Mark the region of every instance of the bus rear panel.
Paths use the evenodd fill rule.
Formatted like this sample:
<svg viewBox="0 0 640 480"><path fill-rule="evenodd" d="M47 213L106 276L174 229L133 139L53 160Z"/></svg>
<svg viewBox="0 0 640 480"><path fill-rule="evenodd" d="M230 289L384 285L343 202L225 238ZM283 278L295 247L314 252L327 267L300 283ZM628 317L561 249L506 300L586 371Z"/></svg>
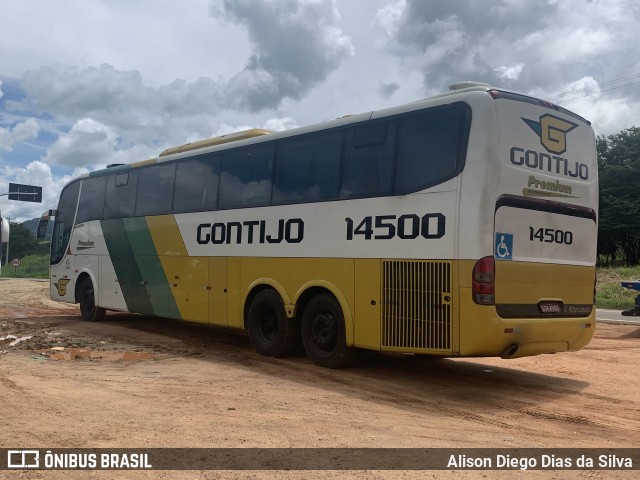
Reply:
<svg viewBox="0 0 640 480"><path fill-rule="evenodd" d="M462 285L460 329L460 355L498 355L508 358L581 349L591 340L595 327L595 312L594 308L598 185L594 134L589 122L574 114L551 104L515 94L493 91L495 118L496 149L491 150L487 159L491 166L483 173L473 163L473 153L470 147L464 175L484 175L489 189L469 195L462 189L461 212L472 202L482 206L478 228L484 228L483 238L474 245L465 245L479 258L461 263L461 278L467 278L468 285ZM463 217L460 227L461 233L468 229Z"/></svg>

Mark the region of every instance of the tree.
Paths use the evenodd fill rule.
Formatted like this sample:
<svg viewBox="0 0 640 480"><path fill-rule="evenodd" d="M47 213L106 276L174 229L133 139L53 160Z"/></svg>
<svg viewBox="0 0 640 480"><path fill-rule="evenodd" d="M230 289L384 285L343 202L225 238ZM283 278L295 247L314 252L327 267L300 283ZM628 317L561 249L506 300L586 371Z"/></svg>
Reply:
<svg viewBox="0 0 640 480"><path fill-rule="evenodd" d="M12 223L10 227L10 234L9 243L10 249L9 253L12 258L22 258L25 256L35 254L46 254L49 250L48 242L43 243L32 237L30 230L21 224Z"/></svg>
<svg viewBox="0 0 640 480"><path fill-rule="evenodd" d="M600 188L600 207L598 253L605 258L605 263L614 262L619 252L627 265L636 265L640 263L640 128L633 127L607 137L598 137L596 144L598 153Z"/></svg>

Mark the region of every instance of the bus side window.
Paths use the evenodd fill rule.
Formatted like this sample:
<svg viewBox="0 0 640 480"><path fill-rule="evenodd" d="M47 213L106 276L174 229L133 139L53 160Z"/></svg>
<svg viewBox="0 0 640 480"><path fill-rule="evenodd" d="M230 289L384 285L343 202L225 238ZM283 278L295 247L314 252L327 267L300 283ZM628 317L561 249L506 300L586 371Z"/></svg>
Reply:
<svg viewBox="0 0 640 480"><path fill-rule="evenodd" d="M170 163L166 164L156 164L152 166L141 168L139 174L135 213L136 216L157 215L167 214L171 212L174 183L175 169L175 163Z"/></svg>
<svg viewBox="0 0 640 480"><path fill-rule="evenodd" d="M107 182L105 199L104 218L124 218L133 216L135 204L137 183L137 171L112 174L107 177Z"/></svg>
<svg viewBox="0 0 640 480"><path fill-rule="evenodd" d="M217 202L219 178L220 160L219 156L203 155L192 160L180 161L177 166L173 204L173 211L177 213L196 211L216 210Z"/></svg>
<svg viewBox="0 0 640 480"><path fill-rule="evenodd" d="M394 193L407 193L420 190L445 181L456 175L462 167L467 125L467 110L463 107L455 105L401 118L398 123L398 142Z"/></svg>
<svg viewBox="0 0 640 480"><path fill-rule="evenodd" d="M342 132L332 132L330 133L314 134L297 139L285 140L279 144L276 165L275 180L273 196L273 204L279 204L300 201L314 201L332 199L337 196L339 183L342 146Z"/></svg>
<svg viewBox="0 0 640 480"><path fill-rule="evenodd" d="M99 220L103 218L104 200L107 176L100 176L98 177L91 177L87 178L82 181L82 187L78 209L76 224L94 220Z"/></svg>
<svg viewBox="0 0 640 480"><path fill-rule="evenodd" d="M393 163L395 144L395 130L393 122L384 122L371 123L347 129L345 155L342 184L340 198L353 198L371 196L384 195L391 192L393 173Z"/></svg>
<svg viewBox="0 0 640 480"><path fill-rule="evenodd" d="M235 150L223 151L220 179L219 206L220 209L264 206L269 204L271 199L274 144L256 145Z"/></svg>

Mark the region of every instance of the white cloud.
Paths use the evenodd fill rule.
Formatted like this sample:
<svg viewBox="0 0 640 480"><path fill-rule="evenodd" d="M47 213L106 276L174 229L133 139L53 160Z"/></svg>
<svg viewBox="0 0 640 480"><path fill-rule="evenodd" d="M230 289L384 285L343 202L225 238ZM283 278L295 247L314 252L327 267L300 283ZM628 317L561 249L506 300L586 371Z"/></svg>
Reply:
<svg viewBox="0 0 640 480"><path fill-rule="evenodd" d="M559 28L555 26L529 33L518 40L513 45L515 50L533 56L538 63L546 62L550 64L557 64L565 66L577 67L580 63L605 53L611 49L611 43L614 39L612 33L599 26L594 28L586 27L576 27L572 25Z"/></svg>
<svg viewBox="0 0 640 480"><path fill-rule="evenodd" d="M117 138L114 132L107 126L90 118L86 118L78 121L67 134L61 135L53 145L48 150L44 160L47 164L56 164L77 167L108 163L113 156L117 145Z"/></svg>
<svg viewBox="0 0 640 480"><path fill-rule="evenodd" d="M519 63L508 67L506 66L498 66L495 70L501 78L509 80L517 80L520 76L525 66L525 63Z"/></svg>
<svg viewBox="0 0 640 480"><path fill-rule="evenodd" d="M75 65L81 68L105 63L114 65L123 70L138 70L152 86L167 84L179 77L193 82L200 77L218 75L229 77L242 68L250 51L248 42L239 26L214 21L207 15L210 0L190 0L186 3L170 0L104 1L66 0L62 9L57 3L44 0L23 0L12 2L2 2L2 28L0 32L0 44L2 48L2 75L19 78L23 72L40 65Z"/></svg>
<svg viewBox="0 0 640 480"><path fill-rule="evenodd" d="M104 64L99 67L78 68L74 67L42 67L25 73L21 81L21 85L26 95L24 99L7 101L7 105L15 112L34 112L40 115L53 117L58 123L60 130L66 131L83 118L90 118L110 128L118 137L122 147L127 148L141 143L151 145L180 143L190 135L204 137L211 128L213 114L225 113L220 104L219 86L209 79L201 79L191 83L181 80L157 88L145 85L139 72L133 71L121 71L112 66Z"/></svg>
<svg viewBox="0 0 640 480"><path fill-rule="evenodd" d="M457 55L459 52L464 54L465 42L465 35L464 28L460 21L454 16L450 16L444 19L437 19L431 23L424 24L420 25L422 32L418 35L432 37L433 41L426 47L423 53L423 58L425 62L425 68L433 68L445 61L453 55Z"/></svg>
<svg viewBox="0 0 640 480"><path fill-rule="evenodd" d="M399 69L419 68L422 72L424 88L430 94L434 89L440 91L453 80L464 78L477 80L525 92L537 88L544 88L548 91L556 90L587 75L594 75L600 82L621 77L639 70L640 64L636 53L637 21L640 15L640 6L631 0L615 0L608 2L592 2L581 0L527 2L508 0L489 7L484 3L471 0L460 0L453 2L424 2L420 0L401 0L378 10L377 19L386 34L384 49L396 53L400 60Z"/></svg>
<svg viewBox="0 0 640 480"><path fill-rule="evenodd" d="M8 151L12 151L14 145L37 138L40 128L37 120L33 118L29 118L23 122L18 123L12 128L4 128L0 127L0 150Z"/></svg>
<svg viewBox="0 0 640 480"><path fill-rule="evenodd" d="M274 118L268 119L265 123L263 128L268 129L266 130L281 131L288 130L293 128L297 128L298 126L295 121L295 120L290 117L284 117L282 118Z"/></svg>
<svg viewBox="0 0 640 480"><path fill-rule="evenodd" d="M378 10L376 14L376 19L383 28L388 37L394 37L397 33L401 18L406 8L406 0L398 0L397 2L388 4Z"/></svg>
<svg viewBox="0 0 640 480"><path fill-rule="evenodd" d="M284 97L300 99L312 88L327 78L330 73L337 69L344 60L354 54L354 48L349 37L333 24L340 19L335 1L327 0L304 1L300 0L219 0L212 3L211 13L247 28L253 51L244 69L232 78L225 88L225 96L233 107L246 107L253 111L277 106Z"/></svg>
<svg viewBox="0 0 640 480"><path fill-rule="evenodd" d="M534 90L533 94L542 98L549 98L554 102L577 113L590 121L597 135L608 135L636 125L637 119L636 106L624 98L618 97L606 97L600 84L592 76L586 76L568 84L553 92L538 90Z"/></svg>

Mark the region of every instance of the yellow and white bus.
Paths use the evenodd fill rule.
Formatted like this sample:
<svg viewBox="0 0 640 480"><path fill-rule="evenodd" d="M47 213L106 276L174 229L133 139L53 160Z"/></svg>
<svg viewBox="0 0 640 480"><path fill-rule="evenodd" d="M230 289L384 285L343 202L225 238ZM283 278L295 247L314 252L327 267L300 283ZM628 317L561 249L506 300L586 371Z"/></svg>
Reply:
<svg viewBox="0 0 640 480"><path fill-rule="evenodd" d="M588 121L554 104L479 83L454 84L448 93L398 107L355 115L316 125L277 133L251 130L167 150L154 159L128 165L116 165L71 181L63 190L56 210L50 260L51 298L80 305L83 318L98 321L108 309L246 329L253 346L261 355L283 357L303 348L310 359L320 366L346 366L356 348L446 356L498 356L508 358L581 349L590 341L595 327L594 298L598 187L594 133Z"/></svg>

